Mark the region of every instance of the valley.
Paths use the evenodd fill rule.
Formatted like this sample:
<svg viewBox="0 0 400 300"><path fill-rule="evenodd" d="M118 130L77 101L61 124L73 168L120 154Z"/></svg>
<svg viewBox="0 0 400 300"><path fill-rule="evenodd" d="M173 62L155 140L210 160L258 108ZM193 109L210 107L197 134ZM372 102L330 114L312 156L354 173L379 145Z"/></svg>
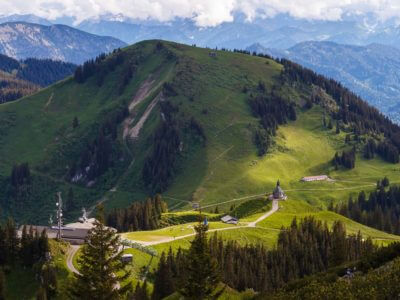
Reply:
<svg viewBox="0 0 400 300"><path fill-rule="evenodd" d="M107 223L114 212L116 224L128 229L118 235L132 243L123 253L133 255L129 278L134 286L149 275L149 290L153 288L155 273L164 251L176 254L190 247L194 239L198 216L207 218L209 239L216 234L226 244L235 242L234 251L252 245L266 251L280 251L284 238L278 238L294 228L293 219L314 226L330 239L337 233L338 221L345 226L345 243L369 247L390 245L400 241L400 237L385 228L378 229L359 223L348 217L333 211L332 207L358 197L362 190L368 194L378 189L390 190L379 183L386 177L394 187L400 183L398 140L400 129L356 96L336 83L286 61L238 52L215 50L157 40L142 42L97 58L79 67L73 76L16 101L0 105L0 200L1 218L14 217L19 224L47 224L50 215L54 214L56 192L61 191L65 202L65 223L77 220L84 206L93 217L99 213L95 208L97 204L103 204ZM57 278L64 284L80 266L82 251L67 245L60 256ZM286 200L267 200L278 182L287 196ZM303 183L301 177L327 175L330 180ZM227 214L239 218L238 225L224 224L220 219ZM162 197L166 207L151 208ZM371 154L369 148L371 141L376 144ZM227 290L226 299L237 291ZM134 209L144 211L133 217ZM345 153L350 153L350 168ZM155 250L158 255L152 256L147 252ZM240 285L238 293L244 292Z"/></svg>

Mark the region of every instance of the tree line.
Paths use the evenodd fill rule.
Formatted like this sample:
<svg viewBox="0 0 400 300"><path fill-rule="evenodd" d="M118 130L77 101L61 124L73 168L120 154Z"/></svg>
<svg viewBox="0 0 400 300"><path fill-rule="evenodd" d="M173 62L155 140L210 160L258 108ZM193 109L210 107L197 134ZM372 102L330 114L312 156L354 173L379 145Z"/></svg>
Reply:
<svg viewBox="0 0 400 300"><path fill-rule="evenodd" d="M286 124L288 120L296 121L297 115L296 117L295 103L282 98L273 91L275 90L267 91L264 83L260 81L256 89L251 93L248 101L254 115L260 119L261 128L257 128L255 131L254 141L258 149L258 154L261 156L265 154L273 141L272 137L275 136L278 125Z"/></svg>
<svg viewBox="0 0 400 300"><path fill-rule="evenodd" d="M289 227L282 228L278 237L277 246L271 250L267 250L261 245L251 245L241 246L235 241L230 241L226 243L216 234L206 242L208 250L210 257L214 258L215 269L216 275L212 271L213 267L197 265L197 272L206 276L219 276L220 280L230 287L240 291L251 288L258 292L273 291L280 288L287 282L326 270L331 267L340 265L346 262L356 260L364 255L376 251L370 239L364 240L360 234L347 236L344 224L340 221L335 221L331 231L326 223L319 221L312 217L307 217L298 222L295 218ZM176 253L170 252L162 256L155 272L154 292L153 299L161 299L175 291L181 291L187 285L192 271L189 267L199 254L179 249Z"/></svg>
<svg viewBox="0 0 400 300"><path fill-rule="evenodd" d="M142 178L145 185L153 194L165 191L171 183L177 171L177 161L180 154L183 150L183 141L190 138L194 139L193 144L197 141L203 145L206 141L206 137L203 129L200 123L193 117L188 120L184 117L178 116L179 111L179 107L168 101L159 102L163 119L158 126L151 138L152 142L152 149L150 154L146 157L142 171Z"/></svg>
<svg viewBox="0 0 400 300"><path fill-rule="evenodd" d="M77 65L70 63L61 61L57 61L49 59L45 59L29 58L19 61L2 54L0 54L0 70L1 70L7 73L16 73L16 78L28 81L37 85L44 87L67 77L68 76L73 74Z"/></svg>
<svg viewBox="0 0 400 300"><path fill-rule="evenodd" d="M400 287L398 283L400 279L400 243L397 242L381 248L374 252L365 256L358 261L351 263L344 267L332 268L327 272L319 273L291 283L274 293L263 293L258 295L255 299L271 299L275 300L300 299L362 299L367 295L372 299L397 299L400 292Z"/></svg>
<svg viewBox="0 0 400 300"><path fill-rule="evenodd" d="M13 219L8 219L4 225L0 225L0 266L4 267L6 266L10 267L17 263L20 263L27 267L32 267L35 263L46 260L46 254L49 250L47 235L45 230L40 233L40 234L31 227L27 228L25 225L22 229L21 237L18 237L16 225Z"/></svg>
<svg viewBox="0 0 400 300"><path fill-rule="evenodd" d="M0 72L0 103L3 103L15 100L28 95L32 94L37 91L40 87L35 84L18 78L10 74Z"/></svg>
<svg viewBox="0 0 400 300"><path fill-rule="evenodd" d="M400 235L400 186L394 185L389 187L389 179L386 177L378 182L377 185L376 190L370 193L368 197L364 191L360 192L356 200L350 197L347 203L339 204L335 206L331 206L330 209L338 213L368 226L390 233Z"/></svg>
<svg viewBox="0 0 400 300"><path fill-rule="evenodd" d="M17 78L23 79L33 83L42 87L48 86L69 76L73 74L77 66L74 64L66 62L50 60L51 59L41 59L29 58L22 61L20 67L17 72Z"/></svg>
<svg viewBox="0 0 400 300"><path fill-rule="evenodd" d="M333 79L329 79L297 64L286 59L276 59L280 63L285 67L280 77L282 81L292 84L300 82L309 86L315 85L326 91L335 101L338 107L338 112L331 112L333 119L340 121L358 135L367 134L374 136L378 136L382 135L384 139L378 139L379 144L374 151L382 156L382 158L389 162L395 163L399 162L400 138L400 127L392 122L375 108L371 106L349 90ZM372 150L371 143L368 147L368 156L371 156Z"/></svg>
<svg viewBox="0 0 400 300"><path fill-rule="evenodd" d="M348 169L352 169L355 168L356 156L356 151L354 147L352 149L343 151L341 155L340 156L338 152L336 152L332 162L335 167L336 170L338 170L339 166L343 166Z"/></svg>
<svg viewBox="0 0 400 300"><path fill-rule="evenodd" d="M68 176L71 181L77 182L84 178L87 181L93 180L102 175L113 165L113 157L118 156L115 141L118 135L118 126L129 114L128 106L120 106L107 114L107 115L100 125L97 134L93 140L87 143L80 156L80 160L76 163L75 159L71 164Z"/></svg>
<svg viewBox="0 0 400 300"><path fill-rule="evenodd" d="M4 225L0 224L0 299L5 299L4 292L6 284L4 274L10 273L16 265L20 265L26 268L34 268L37 278L40 279L40 293L44 294L48 297L55 295L57 283L55 267L49 262L50 256L48 238L45 229L40 234L32 227L23 226L21 236L18 236L15 222L10 217Z"/></svg>
<svg viewBox="0 0 400 300"><path fill-rule="evenodd" d="M120 232L136 231L141 230L152 230L156 229L160 227L160 222L161 214L167 211L167 203L163 201L160 195L156 195L155 197L147 199L146 201L140 202L135 202L130 206L126 208L118 209L114 209L107 215L106 222L107 225L116 229Z"/></svg>
<svg viewBox="0 0 400 300"><path fill-rule="evenodd" d="M15 164L12 169L10 178L11 180L11 184L14 188L18 189L18 187L25 184L29 184L31 181L31 174L30 170L29 165L28 163L23 163L19 164Z"/></svg>
<svg viewBox="0 0 400 300"><path fill-rule="evenodd" d="M127 61L127 55L120 49L115 49L112 53L108 54L103 53L98 56L94 59L89 60L85 62L81 65L76 68L74 75L74 80L78 83L83 83L91 77L95 77L96 84L100 87L103 85L105 78L107 74L114 71L118 66L123 64L124 66L121 72L120 77L119 83L117 89L119 95L121 95L128 84L132 78L142 58L140 51L134 56L136 58Z"/></svg>

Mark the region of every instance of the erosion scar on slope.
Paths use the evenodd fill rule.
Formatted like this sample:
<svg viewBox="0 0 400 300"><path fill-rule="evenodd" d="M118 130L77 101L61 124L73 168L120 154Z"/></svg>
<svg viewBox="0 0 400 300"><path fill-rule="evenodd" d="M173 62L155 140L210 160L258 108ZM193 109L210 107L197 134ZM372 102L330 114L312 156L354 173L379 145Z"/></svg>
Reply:
<svg viewBox="0 0 400 300"><path fill-rule="evenodd" d="M162 97L162 93L159 93L146 109L144 113L138 122L133 128L129 130L129 136L132 138L137 138L139 135L140 131L153 109L159 101L162 101L163 95Z"/></svg>
<svg viewBox="0 0 400 300"><path fill-rule="evenodd" d="M150 90L152 87L155 81L152 77L151 74L142 84L137 92L134 97L132 101L129 106L129 110L130 112L142 101L149 95Z"/></svg>
<svg viewBox="0 0 400 300"><path fill-rule="evenodd" d="M134 116L132 114L133 111L136 106L140 104L143 100L147 98L155 81L152 76L151 74L141 85L136 93L134 97L129 105L129 111L131 114L124 122L123 138L125 139L125 138L129 135L130 131L129 125L130 126L134 120Z"/></svg>

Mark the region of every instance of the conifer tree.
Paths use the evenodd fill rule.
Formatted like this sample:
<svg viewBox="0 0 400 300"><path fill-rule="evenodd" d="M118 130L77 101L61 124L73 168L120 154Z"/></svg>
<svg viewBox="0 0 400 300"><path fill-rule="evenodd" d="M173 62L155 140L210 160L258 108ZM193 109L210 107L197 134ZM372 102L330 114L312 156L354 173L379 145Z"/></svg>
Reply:
<svg viewBox="0 0 400 300"><path fill-rule="evenodd" d="M69 188L66 200L66 209L67 213L68 213L75 209L75 202L73 190L72 188Z"/></svg>
<svg viewBox="0 0 400 300"><path fill-rule="evenodd" d="M208 225L200 224L194 227L197 233L194 239L191 243L191 246L188 253L188 262L186 267L188 275L185 285L181 291L181 294L190 299L204 299L217 298L224 290L215 291L220 280L220 276L216 260L210 254L210 250L208 241L206 235L208 229Z"/></svg>
<svg viewBox="0 0 400 300"><path fill-rule="evenodd" d="M390 183L389 180L387 176L385 176L381 183L383 187L388 187Z"/></svg>
<svg viewBox="0 0 400 300"><path fill-rule="evenodd" d="M78 261L80 266L79 270L80 274L75 274L75 281L71 288L71 297L74 299L94 299L98 300L105 299L118 299L128 291L130 287L130 282L123 287L119 284L130 276L130 272L126 270L124 265L121 260L122 254L119 250L120 244L120 239L112 229L105 227L102 222L96 220L94 228L90 230L86 241L82 249L82 254ZM101 217L102 213L102 207L98 207L98 213L101 221L105 219Z"/></svg>
<svg viewBox="0 0 400 300"><path fill-rule="evenodd" d="M153 292L152 297L153 300L163 299L164 297L168 296L174 292L174 285L172 279L172 273L171 266L167 263L165 255L165 252L163 252L160 259L157 271L155 275L154 288Z"/></svg>
<svg viewBox="0 0 400 300"><path fill-rule="evenodd" d="M13 264L17 258L19 241L16 230L16 227L15 223L13 219L9 218L5 226L5 231L6 251L6 259L8 263Z"/></svg>
<svg viewBox="0 0 400 300"><path fill-rule="evenodd" d="M346 239L346 231L344 225L341 221L335 221L333 225L332 236L332 242L331 265L333 266L337 266L341 264L345 261L346 261L347 256Z"/></svg>
<svg viewBox="0 0 400 300"><path fill-rule="evenodd" d="M42 287L40 287L36 294L36 300L45 300L49 299L47 297L46 290Z"/></svg>
<svg viewBox="0 0 400 300"><path fill-rule="evenodd" d="M339 121L337 121L336 126L336 134L339 134L340 132Z"/></svg>
<svg viewBox="0 0 400 300"><path fill-rule="evenodd" d="M5 296L5 286L6 282L5 281L5 277L4 273L2 269L0 269L0 300L4 300L6 299Z"/></svg>
<svg viewBox="0 0 400 300"><path fill-rule="evenodd" d="M135 300L148 300L149 298L147 290L147 281L145 281L142 285L138 282L135 289L134 293L132 294L133 296L128 299Z"/></svg>
<svg viewBox="0 0 400 300"><path fill-rule="evenodd" d="M330 131L333 127L332 121L330 118L328 125L328 129L330 129Z"/></svg>
<svg viewBox="0 0 400 300"><path fill-rule="evenodd" d="M0 223L0 267L6 263L7 257L7 252L6 239L5 232L3 228Z"/></svg>
<svg viewBox="0 0 400 300"><path fill-rule="evenodd" d="M77 117L75 116L73 120L72 125L73 129L77 128L79 125L79 121Z"/></svg>
<svg viewBox="0 0 400 300"><path fill-rule="evenodd" d="M47 298L53 297L56 296L58 285L55 266L49 263L47 263L42 266L41 273L41 278L42 286L41 286L44 291Z"/></svg>

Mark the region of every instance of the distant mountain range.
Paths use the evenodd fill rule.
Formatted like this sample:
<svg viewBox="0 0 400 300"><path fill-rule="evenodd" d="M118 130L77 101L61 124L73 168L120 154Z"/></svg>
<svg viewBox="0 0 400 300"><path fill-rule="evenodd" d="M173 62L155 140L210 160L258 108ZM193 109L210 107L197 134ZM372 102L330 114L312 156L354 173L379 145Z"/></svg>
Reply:
<svg viewBox="0 0 400 300"><path fill-rule="evenodd" d="M13 15L0 18L0 22L19 21L37 22L44 26L18 22L0 24L0 52L19 59L31 56L42 58L49 58L80 63L102 52L108 52L115 48L122 47L129 43L150 39L162 39L201 46L244 49L247 45L252 50L269 53L275 56L286 57L325 75L336 79L371 103L394 120L400 122L399 86L400 80L397 70L400 63L400 51L393 47L400 46L400 28L394 20L382 22L371 16L346 17L339 21L312 21L301 19L296 19L286 15L278 15L272 18L254 20L248 23L243 16L237 15L234 22L226 22L214 27L200 28L190 19L176 19L170 22L164 22L131 20L122 16L106 16L96 20L90 19L75 25L72 19L58 19L52 22L60 22L68 25L51 25L51 21L32 15ZM75 29L67 26L75 26Z"/></svg>
<svg viewBox="0 0 400 300"><path fill-rule="evenodd" d="M22 22L31 23L49 26L54 24L48 20L44 18L42 18L32 14L25 14L21 15L17 14L11 14L13 15L5 16L0 16L0 23L15 22Z"/></svg>
<svg viewBox="0 0 400 300"><path fill-rule="evenodd" d="M267 48L259 44L254 44L246 49L252 52L255 51L259 53L267 53L275 57L287 58L296 62L326 76L337 80L389 116L397 122L400 122L400 50L396 48L379 44L372 44L365 46L355 46L339 44L331 42L302 42L286 50L275 49Z"/></svg>
<svg viewBox="0 0 400 300"><path fill-rule="evenodd" d="M168 22L159 22L151 20L133 20L123 16L104 16L98 19L89 19L77 24L70 18L64 18L51 21L32 15L14 15L0 17L0 22L22 21L46 25L60 23L97 35L112 36L130 44L141 40L152 39L164 39L189 44L196 44L200 46L235 48L243 48L257 42L267 47L286 49L304 41L331 41L344 44L365 45L376 43L400 47L400 28L397 21L393 19L382 21L372 15L346 16L337 21L330 21L297 19L284 14L279 14L274 17L265 19L257 18L250 22L242 15L236 14L233 22L226 22L214 27L198 27L192 19L177 18Z"/></svg>
<svg viewBox="0 0 400 300"><path fill-rule="evenodd" d="M48 26L37 24L21 22L7 22L0 25L0 53L16 59L24 59L32 57L50 59L64 61L79 64L104 52L107 53L117 48L126 46L126 43L112 37L104 37L95 35L64 25L52 25Z"/></svg>

